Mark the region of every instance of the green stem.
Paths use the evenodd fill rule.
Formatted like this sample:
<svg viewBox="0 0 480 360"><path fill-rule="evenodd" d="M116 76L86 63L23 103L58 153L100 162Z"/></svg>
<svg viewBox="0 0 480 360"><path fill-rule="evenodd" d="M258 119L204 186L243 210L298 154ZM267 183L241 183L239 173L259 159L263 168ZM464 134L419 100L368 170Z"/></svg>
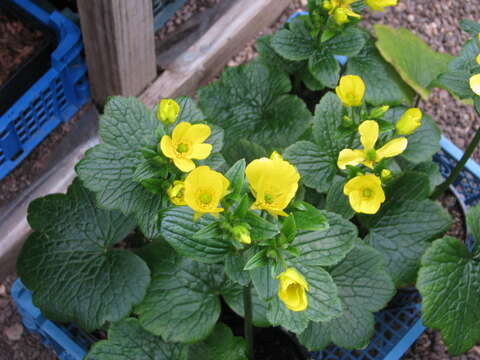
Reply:
<svg viewBox="0 0 480 360"><path fill-rule="evenodd" d="M477 131L475 136L468 146L462 158L457 164L453 170L448 178L441 184L436 187L430 198L435 200L445 192L448 188L456 179L476 148L480 141L480 127Z"/></svg>
<svg viewBox="0 0 480 360"><path fill-rule="evenodd" d="M253 338L252 315L252 307L251 288L250 284L247 286L243 287L244 314L244 334L247 346L247 356L249 360L254 360L253 345Z"/></svg>

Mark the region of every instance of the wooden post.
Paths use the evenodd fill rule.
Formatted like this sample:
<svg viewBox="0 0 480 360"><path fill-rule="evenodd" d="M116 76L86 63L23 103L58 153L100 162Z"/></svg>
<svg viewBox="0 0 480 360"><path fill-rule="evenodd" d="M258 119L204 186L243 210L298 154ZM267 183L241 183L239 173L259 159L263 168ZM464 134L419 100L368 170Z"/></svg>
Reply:
<svg viewBox="0 0 480 360"><path fill-rule="evenodd" d="M156 67L152 4L152 0L77 0L87 61L90 85L93 99L99 104L103 104L108 96L115 95L136 95L146 88L156 76Z"/></svg>

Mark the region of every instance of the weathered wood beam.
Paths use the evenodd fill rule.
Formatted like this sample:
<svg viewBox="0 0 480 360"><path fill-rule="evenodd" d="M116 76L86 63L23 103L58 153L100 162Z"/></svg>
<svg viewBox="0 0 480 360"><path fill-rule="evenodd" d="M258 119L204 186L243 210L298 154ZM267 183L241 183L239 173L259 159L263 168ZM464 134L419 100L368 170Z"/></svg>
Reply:
<svg viewBox="0 0 480 360"><path fill-rule="evenodd" d="M148 106L152 106L162 98L174 97L180 95L187 95L193 93L198 87L207 83L224 67L231 57L240 51L248 41L252 39L262 30L276 20L289 4L290 0L237 0L199 40L173 61L148 89L143 92L140 99Z"/></svg>

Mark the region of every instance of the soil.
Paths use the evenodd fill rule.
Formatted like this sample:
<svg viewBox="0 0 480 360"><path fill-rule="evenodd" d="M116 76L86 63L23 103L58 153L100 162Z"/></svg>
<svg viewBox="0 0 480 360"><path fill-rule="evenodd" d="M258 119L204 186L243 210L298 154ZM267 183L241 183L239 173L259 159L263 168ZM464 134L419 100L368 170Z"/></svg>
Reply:
<svg viewBox="0 0 480 360"><path fill-rule="evenodd" d="M24 22L9 16L0 8L0 87L6 82L12 73L27 59L34 53L42 43L44 35L40 30L29 28Z"/></svg>
<svg viewBox="0 0 480 360"><path fill-rule="evenodd" d="M403 26L413 31L435 49L456 55L467 37L458 27L459 20L465 18L476 20L480 19L480 3L476 0L421 0L400 0L400 4L394 8L388 8L385 12L365 16L365 24L386 23L392 26ZM43 347L36 336L28 334L23 328L19 316L9 295L9 289L17 275L12 274L0 283L0 360L52 360L57 358L52 352ZM435 119L445 135L464 150L475 130L480 127L480 118L476 116L471 106L465 106L455 100L446 91L434 89L427 102L422 102L421 107ZM48 155L69 131L71 126L67 123L60 126L38 146L22 164L0 183L0 203L14 197L16 193L26 188L45 168ZM402 359L407 360L443 360L448 359L471 360L480 360L480 347L475 347L465 355L455 358L449 356L438 332L429 330L419 338ZM194 15L225 0L189 0L156 36L157 40L162 39ZM456 219L449 235L465 238L459 207L454 205L450 194L441 200ZM264 31L261 35L271 33L282 25L293 12L306 9L307 0L292 0L290 5L275 24ZM231 59L228 65L235 66L253 59L256 55L253 39L245 48ZM281 334L273 335L265 334L258 330L257 337L279 348L284 346L284 339ZM257 349L258 360L269 360L261 351ZM474 154L474 160L480 161L480 148ZM290 360L295 360L295 355L291 354ZM0 54L0 62L4 58Z"/></svg>

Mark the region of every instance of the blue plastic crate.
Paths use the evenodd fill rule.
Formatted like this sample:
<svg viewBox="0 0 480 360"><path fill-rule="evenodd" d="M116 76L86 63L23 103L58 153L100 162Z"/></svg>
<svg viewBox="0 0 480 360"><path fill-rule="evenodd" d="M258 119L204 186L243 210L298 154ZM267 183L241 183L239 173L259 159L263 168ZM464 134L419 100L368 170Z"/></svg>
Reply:
<svg viewBox="0 0 480 360"><path fill-rule="evenodd" d="M10 0L25 10L44 24L51 27L56 31L58 39L58 45L51 56L51 68L9 109L0 118L0 181L22 161L41 141L61 123L70 120L75 113L85 104L89 101L90 97L87 75L87 70L82 53L83 49L80 31L77 26L58 12L47 13L28 0Z"/></svg>
<svg viewBox="0 0 480 360"><path fill-rule="evenodd" d="M376 332L368 347L363 350L347 350L334 346L329 346L325 351L311 353L313 360L398 360L426 329L421 322L421 296L416 290L406 291L398 292L387 308L375 314L376 322ZM72 325L66 327L57 324L43 317L39 309L32 304L31 293L18 278L12 288L12 297L15 302L22 317L23 323L28 330L41 336L44 344L52 348L57 354L61 360L82 360L86 354L90 346L95 340L81 330ZM468 206L474 206L480 199L480 166L470 159L456 183L457 191ZM444 177L448 176L458 160L462 157L463 152L445 138L441 139L442 150L434 156L434 160L440 165L441 172Z"/></svg>

